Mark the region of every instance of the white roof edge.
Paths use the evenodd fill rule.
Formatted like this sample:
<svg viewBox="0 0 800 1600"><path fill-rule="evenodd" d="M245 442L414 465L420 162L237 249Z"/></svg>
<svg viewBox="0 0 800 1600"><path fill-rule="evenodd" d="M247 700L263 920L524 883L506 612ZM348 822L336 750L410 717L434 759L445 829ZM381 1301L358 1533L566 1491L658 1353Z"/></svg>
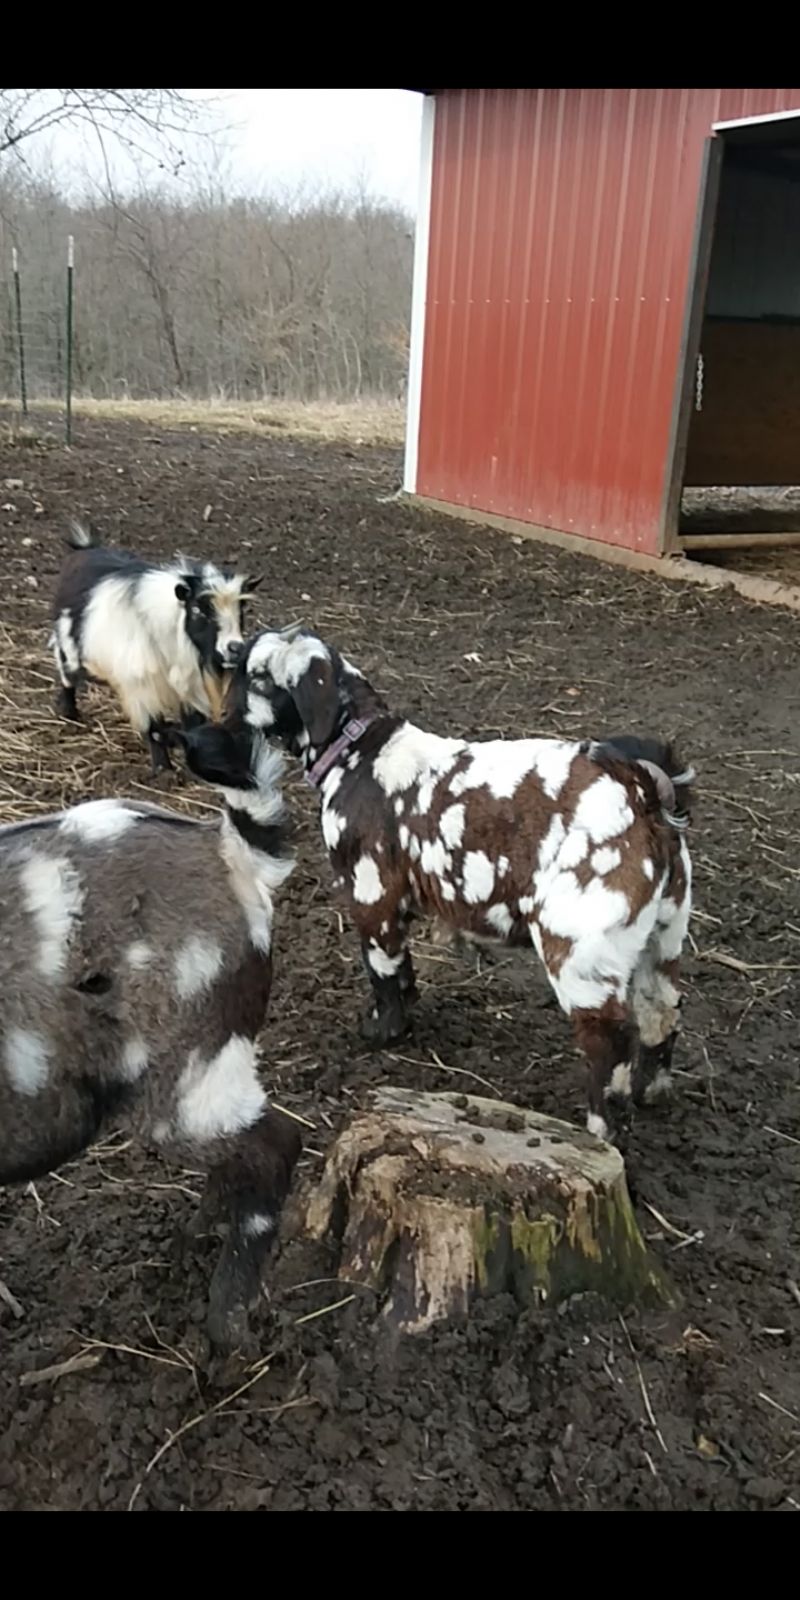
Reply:
<svg viewBox="0 0 800 1600"><path fill-rule="evenodd" d="M723 132L734 129L760 125L783 121L800 119L800 107L794 110L790 110L750 117L714 122L711 127L713 132Z"/></svg>

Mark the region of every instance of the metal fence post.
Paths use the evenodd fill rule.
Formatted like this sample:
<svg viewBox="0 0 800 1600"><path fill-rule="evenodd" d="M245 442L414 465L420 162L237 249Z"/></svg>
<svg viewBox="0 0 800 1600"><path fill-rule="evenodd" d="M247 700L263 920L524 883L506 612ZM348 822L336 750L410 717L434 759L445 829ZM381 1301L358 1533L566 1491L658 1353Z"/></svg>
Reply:
<svg viewBox="0 0 800 1600"><path fill-rule="evenodd" d="M72 355L73 333L73 291L74 269L74 238L71 234L68 238L67 292L66 327L66 444L70 445L72 434Z"/></svg>
<svg viewBox="0 0 800 1600"><path fill-rule="evenodd" d="M22 411L26 417L28 412L24 340L21 303L21 289L18 250L15 246L12 250L12 266L15 290L15 299L19 368L19 375Z"/></svg>

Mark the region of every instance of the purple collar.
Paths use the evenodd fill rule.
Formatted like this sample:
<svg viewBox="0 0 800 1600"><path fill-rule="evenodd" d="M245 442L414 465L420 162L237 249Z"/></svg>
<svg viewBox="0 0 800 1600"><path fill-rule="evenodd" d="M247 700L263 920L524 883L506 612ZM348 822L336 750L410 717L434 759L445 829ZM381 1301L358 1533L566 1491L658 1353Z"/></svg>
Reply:
<svg viewBox="0 0 800 1600"><path fill-rule="evenodd" d="M362 719L352 718L344 728L342 733L323 753L305 774L306 781L315 788L320 788L323 780L345 752L357 742L376 719L375 714Z"/></svg>

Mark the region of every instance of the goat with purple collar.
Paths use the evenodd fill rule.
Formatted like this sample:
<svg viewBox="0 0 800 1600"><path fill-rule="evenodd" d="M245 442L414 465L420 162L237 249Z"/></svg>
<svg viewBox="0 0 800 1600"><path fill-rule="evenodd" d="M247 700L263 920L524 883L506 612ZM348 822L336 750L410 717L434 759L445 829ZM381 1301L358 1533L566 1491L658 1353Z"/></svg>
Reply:
<svg viewBox="0 0 800 1600"><path fill-rule="evenodd" d="M429 733L395 714L356 668L313 632L264 631L248 642L233 675L229 715L281 741L303 759L308 782L320 792L322 830L338 889L357 928L374 1002L365 1021L365 1036L381 1046L403 1035L416 990L407 940L413 917L428 913L466 937L535 948L562 1008L569 1016L589 1067L589 1130L602 1137L608 1132L607 1111L632 1097L639 1104L665 1090L679 1019L678 966L689 920L691 869L685 836L689 774L666 745L627 736L613 741L534 739L475 741Z"/></svg>

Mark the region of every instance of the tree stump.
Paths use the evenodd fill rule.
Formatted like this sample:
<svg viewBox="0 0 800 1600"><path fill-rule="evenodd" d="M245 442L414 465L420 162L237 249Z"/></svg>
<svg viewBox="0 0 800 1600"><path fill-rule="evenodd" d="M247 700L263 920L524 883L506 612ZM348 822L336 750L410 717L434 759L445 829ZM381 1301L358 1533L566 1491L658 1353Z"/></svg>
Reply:
<svg viewBox="0 0 800 1600"><path fill-rule="evenodd" d="M556 1303L578 1293L595 1292L619 1304L672 1302L667 1282L643 1242L628 1193L622 1157L613 1147L564 1122L500 1102L454 1093L423 1093L386 1086L375 1093L372 1109L358 1115L336 1140L306 1212L306 1230L314 1239L333 1238L339 1249L338 1276L370 1286L386 1299L382 1314L398 1332L417 1333L444 1319L464 1317L476 1296L512 1291L520 1303Z"/></svg>

